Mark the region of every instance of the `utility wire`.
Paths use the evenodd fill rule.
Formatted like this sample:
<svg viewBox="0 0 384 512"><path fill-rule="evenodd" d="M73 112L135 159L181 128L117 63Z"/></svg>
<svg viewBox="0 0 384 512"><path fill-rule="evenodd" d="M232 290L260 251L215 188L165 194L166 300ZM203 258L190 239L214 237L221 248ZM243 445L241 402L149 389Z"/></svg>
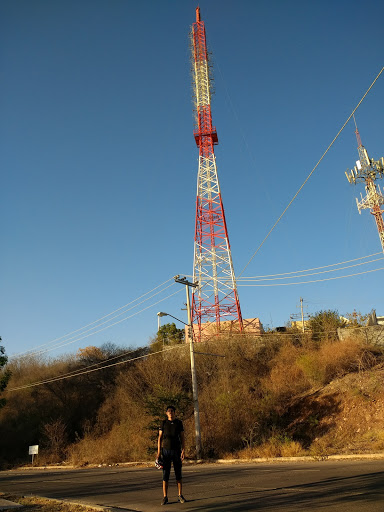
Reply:
<svg viewBox="0 0 384 512"><path fill-rule="evenodd" d="M333 269L325 270L318 272L310 273L299 275L293 275L282 277L261 278L259 279L251 277L250 278L244 277L245 278L240 278L240 282L251 281L271 281L287 279L293 279L298 277L301 278L326 273L338 271L354 267L372 263L373 262L379 261L384 259L384 256L379 258L375 259L364 262L362 262L355 264L337 268Z"/></svg>
<svg viewBox="0 0 384 512"><path fill-rule="evenodd" d="M284 283L262 284L241 284L240 282L239 286L251 287L252 286L258 287L279 286L285 286L303 284L319 282L332 280L350 277L358 275L360 275L377 271L382 270L384 270L384 267L366 271L358 273L342 276L328 278L315 280L305 281L290 283Z"/></svg>
<svg viewBox="0 0 384 512"><path fill-rule="evenodd" d="M384 66L374 80L359 102L345 122L339 131L325 151L315 166L309 174L301 186L298 190L282 213L276 221L263 240L252 256L239 275L239 278L259 251L272 232L285 214L288 209L294 201L301 191L312 175L341 133L363 101L384 70Z"/></svg>
<svg viewBox="0 0 384 512"><path fill-rule="evenodd" d="M381 254L382 254L382 251L373 254L345 261L338 263L317 267L307 269L283 273L266 275L260 275L248 277L240 278L237 279L247 279L262 278L280 276L284 276L286 275L299 273L312 271L330 267L332 266L336 266L360 260L360 259L364 259Z"/></svg>
<svg viewBox="0 0 384 512"><path fill-rule="evenodd" d="M149 291L123 306L104 316L80 328L70 332L58 338L56 338L44 344L39 345L34 348L27 351L15 354L12 357L28 354L32 352L35 353L36 348L44 347L68 337L69 336L83 330L92 325L106 318L123 309L144 297L158 288L163 286L170 281L173 281L173 279L169 279ZM137 305L145 302L143 301ZM149 297L147 300L152 297Z"/></svg>
<svg viewBox="0 0 384 512"><path fill-rule="evenodd" d="M46 352L56 348L70 344L78 340L88 336L82 336L86 333L98 328L103 325L137 307L141 304L145 302L174 285L174 282L166 287L140 302L128 309L101 323L100 323L89 329L80 333L80 337L75 337L69 338L54 346L48 349L44 349L39 352ZM140 310L142 311L137 312L127 318L134 316L144 310ZM110 327L116 323L104 327L105 329ZM94 334L92 331L89 336ZM72 339L73 341L68 342ZM95 332L100 332L99 330ZM154 305L158 303L152 304Z"/></svg>
<svg viewBox="0 0 384 512"><path fill-rule="evenodd" d="M78 373L93 367L101 365L107 363L116 359L122 358L127 356L138 351L140 349L138 348L137 348L110 358L108 358L102 361L99 361L90 365L80 368L78 368L64 374L60 375L60 377L70 376L74 376L78 374ZM52 377L53 380L57 377ZM100 367L101 370L104 367Z"/></svg>
<svg viewBox="0 0 384 512"><path fill-rule="evenodd" d="M187 346L187 343L182 345L177 345L169 347L166 349L148 354L143 355L123 361L121 361L108 365L104 366L100 368L95 368L90 370L86 370L72 375L66 375L41 381L20 386L13 388L5 390L10 392L29 388L34 387L53 382L55 382L90 373L126 363L145 358L165 352L173 349Z"/></svg>
<svg viewBox="0 0 384 512"><path fill-rule="evenodd" d="M146 310L163 301L173 296L182 291L180 288L178 291L171 294L164 298L163 298L156 302L136 312L129 316L95 331L90 333L83 336L82 334L78 337L70 341L63 343L57 345L50 348L40 350L29 355L35 355L66 346L98 333L103 331L122 322L135 316ZM95 326L96 329L99 326Z"/></svg>

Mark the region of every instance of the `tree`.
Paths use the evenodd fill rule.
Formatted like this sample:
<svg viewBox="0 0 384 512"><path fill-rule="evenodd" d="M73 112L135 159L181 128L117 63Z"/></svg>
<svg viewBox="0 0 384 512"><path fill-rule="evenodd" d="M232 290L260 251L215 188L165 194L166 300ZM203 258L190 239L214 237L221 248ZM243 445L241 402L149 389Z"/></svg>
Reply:
<svg viewBox="0 0 384 512"><path fill-rule="evenodd" d="M308 322L308 326L312 333L312 339L315 341L334 340L338 339L337 329L345 326L345 321L339 315L338 310L322 310L312 315L311 315Z"/></svg>
<svg viewBox="0 0 384 512"><path fill-rule="evenodd" d="M345 317L349 320L348 321L346 325L347 328L356 328L366 326L367 324L368 319L370 315L368 314L364 314L364 315L359 311L354 310L353 313L347 313Z"/></svg>
<svg viewBox="0 0 384 512"><path fill-rule="evenodd" d="M174 323L168 323L161 326L156 336L150 345L151 352L156 352L162 350L166 346L179 344L184 342L185 337L185 333L184 329L178 329Z"/></svg>
<svg viewBox="0 0 384 512"><path fill-rule="evenodd" d="M86 365L90 365L96 363L104 361L106 357L102 350L100 348L93 346L88 346L84 348L79 348L77 352L77 357L80 361Z"/></svg>
<svg viewBox="0 0 384 512"><path fill-rule="evenodd" d="M6 355L5 354L5 350L3 346L0 346L0 393L4 391L6 387L11 376L11 372L8 369L4 368L6 366L8 359ZM0 398L0 408L4 406L6 402L5 398ZM1 338L0 336L0 340L1 342Z"/></svg>
<svg viewBox="0 0 384 512"><path fill-rule="evenodd" d="M55 420L51 419L49 423L44 424L42 428L42 433L44 437L47 454L51 458L51 462L55 462L62 460L65 456L65 450L67 446L67 427L62 418L58 418Z"/></svg>

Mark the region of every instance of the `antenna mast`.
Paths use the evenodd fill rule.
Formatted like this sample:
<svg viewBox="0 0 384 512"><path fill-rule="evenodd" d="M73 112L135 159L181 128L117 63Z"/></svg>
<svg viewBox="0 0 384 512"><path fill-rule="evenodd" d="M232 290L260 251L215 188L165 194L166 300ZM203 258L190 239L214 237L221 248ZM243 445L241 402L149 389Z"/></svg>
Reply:
<svg viewBox="0 0 384 512"><path fill-rule="evenodd" d="M193 280L198 283L198 287L193 289L192 302L192 321L197 342L220 332L223 321L228 321L231 331L243 332L243 324L236 284L226 223L215 159L214 146L219 143L216 128L212 125L211 104L211 84L212 76L209 64L204 23L200 16L200 8L196 7L196 21L191 28L192 69L194 94L195 122L194 136L199 152L199 162L197 188Z"/></svg>
<svg viewBox="0 0 384 512"><path fill-rule="evenodd" d="M360 135L355 121L356 130L355 132L357 140L359 159L353 169L345 173L349 183L354 184L361 182L365 183L366 194L364 198L361 193L361 200L356 199L357 207L360 214L362 209L370 209L375 219L383 252L384 252L384 223L382 214L384 213L381 208L384 204L384 197L378 184L377 187L374 180L384 178L384 158L382 157L377 161L369 158L367 151L362 144Z"/></svg>

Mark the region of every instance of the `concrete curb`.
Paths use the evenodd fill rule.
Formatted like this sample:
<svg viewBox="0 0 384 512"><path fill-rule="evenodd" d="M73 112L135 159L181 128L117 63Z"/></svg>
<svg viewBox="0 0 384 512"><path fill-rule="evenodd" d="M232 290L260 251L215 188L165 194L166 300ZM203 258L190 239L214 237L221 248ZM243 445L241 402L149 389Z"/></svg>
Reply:
<svg viewBox="0 0 384 512"><path fill-rule="evenodd" d="M100 512L137 512L132 509L120 508L99 505L95 505L84 502L78 501L72 501L63 499L61 500L38 495L27 495L30 497L42 499L48 502L62 504L66 504L74 506L80 506L90 510L94 510ZM4 510L12 508L20 508L24 506L10 501L6 500L0 498L0 510Z"/></svg>
<svg viewBox="0 0 384 512"><path fill-rule="evenodd" d="M307 461L310 462L316 460L316 461L323 460L355 460L368 459L375 460L384 459L384 453L378 453L374 454L343 454L335 455L313 456L284 457L266 458L240 459L218 459L212 462L223 464L228 463L249 463L284 462L303 462Z"/></svg>
<svg viewBox="0 0 384 512"><path fill-rule="evenodd" d="M309 456L285 457L275 457L271 458L265 457L246 459L247 458L217 459L185 460L183 464L191 465L200 464L212 464L217 463L221 464L252 463L281 462L298 462L326 460L348 460L371 459L373 460L384 459L384 452L380 453L360 454L348 454ZM153 467L155 463L148 461L137 461L135 462L125 462L113 464L105 464L99 465L95 464L91 464L84 466L36 466L32 467L24 466L7 471L40 470L66 470L102 468L104 469L109 467L113 468L122 467Z"/></svg>
<svg viewBox="0 0 384 512"><path fill-rule="evenodd" d="M0 499L0 510L6 510L20 508L24 506L22 505L17 503L1 498Z"/></svg>

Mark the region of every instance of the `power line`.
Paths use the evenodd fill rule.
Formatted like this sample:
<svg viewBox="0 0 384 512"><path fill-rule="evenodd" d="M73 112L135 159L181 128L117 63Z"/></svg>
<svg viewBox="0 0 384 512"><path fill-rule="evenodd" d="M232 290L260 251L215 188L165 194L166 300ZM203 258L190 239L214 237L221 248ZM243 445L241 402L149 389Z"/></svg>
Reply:
<svg viewBox="0 0 384 512"><path fill-rule="evenodd" d="M162 353L166 351L174 349L174 348L187 347L187 344L177 345L169 347L166 349L148 354L143 355L123 361L121 361L108 365L104 366L100 368L95 368L90 370L86 370L75 374L62 376L24 385L13 388L5 390L10 392L29 388L38 386L49 383L67 379L101 370L126 363L145 358Z"/></svg>
<svg viewBox="0 0 384 512"><path fill-rule="evenodd" d="M377 271L382 270L384 269L384 267L379 268L358 273L342 276L328 278L316 280L296 282L292 283L284 283L262 284L241 284L240 282L239 286L248 287L250 287L255 286L253 287L284 286L295 285L311 283L326 281L344 278L360 275Z"/></svg>
<svg viewBox="0 0 384 512"><path fill-rule="evenodd" d="M71 376L75 376L80 372L100 365L114 360L120 358L125 357L130 354L134 353L141 349L137 348L123 353L116 356L114 356L103 361L100 361L84 367L82 368L78 368L66 373L61 375L60 377ZM53 380L57 377L52 377ZM103 370L103 367L99 368ZM47 379L48 382L51 379Z"/></svg>
<svg viewBox="0 0 384 512"><path fill-rule="evenodd" d="M248 277L240 278L240 282L251 281L270 281L286 279L293 279L297 277L307 277L320 274L338 271L354 267L372 263L384 259L384 256L379 258L368 261L346 266L333 269L326 270L318 272L304 274L302 275L294 275L282 277L276 277L256 279L255 277Z"/></svg>
<svg viewBox="0 0 384 512"><path fill-rule="evenodd" d="M53 347L34 352L28 355L35 355L66 346L98 333L103 331L124 321L133 317L150 308L171 297L175 295L181 291L180 289L172 294L168 295L167 297L163 298L156 302L136 312L131 315L111 324L104 327L100 329L85 335L81 335L73 340L53 346ZM95 326L96 329L99 326ZM102 325L104 324L99 324ZM84 331L87 332L89 331Z"/></svg>
<svg viewBox="0 0 384 512"><path fill-rule="evenodd" d="M168 280L149 291L123 306L108 314L82 327L44 344L39 345L33 349L23 352L15 354L12 357L20 356L29 354L30 355L50 350L51 349L45 350L46 349L36 350L37 348L48 346L58 341L63 340L63 342L74 338L68 338L68 336L83 331L82 335L83 334L104 324L119 316L136 307L162 292L168 288L174 285L174 281L170 285L166 287L140 302L128 309L120 313L114 317L102 323L97 325L86 331L83 330L90 326L95 324L132 304L167 283L172 280L168 278ZM60 346L60 344L56 344L55 347Z"/></svg>
<svg viewBox="0 0 384 512"><path fill-rule="evenodd" d="M347 124L361 104L369 92L384 70L384 66L374 80L359 102L345 122L339 131L316 164L303 183L274 224L252 256L239 275L239 277L241 276L252 260L256 255L277 225L285 214L288 209L294 201L301 191L312 175L341 133Z"/></svg>
<svg viewBox="0 0 384 512"><path fill-rule="evenodd" d="M276 274L264 275L250 276L252 277L237 278L240 279L245 279L262 278L280 276L305 272L327 268L332 266L336 266L360 260L360 259L364 259L381 254L382 254L381 250L380 252L374 253L370 255L348 260L338 263L326 265L324 266L316 267L308 269L289 272Z"/></svg>

